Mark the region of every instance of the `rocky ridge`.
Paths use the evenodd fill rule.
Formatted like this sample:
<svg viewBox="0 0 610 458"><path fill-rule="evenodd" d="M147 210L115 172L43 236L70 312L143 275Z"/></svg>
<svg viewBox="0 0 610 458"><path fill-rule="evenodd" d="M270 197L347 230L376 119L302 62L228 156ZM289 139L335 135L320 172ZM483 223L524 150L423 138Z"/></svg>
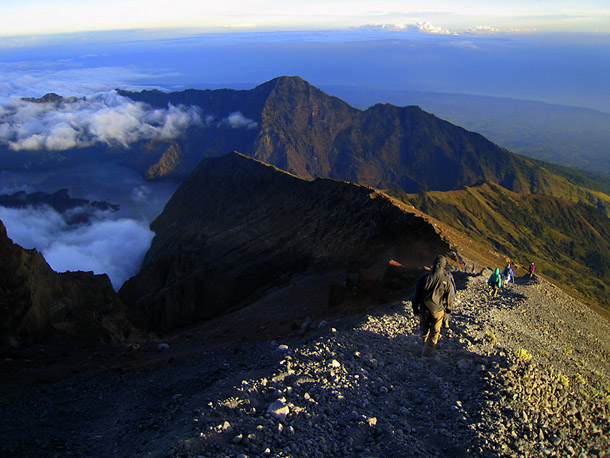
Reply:
<svg viewBox="0 0 610 458"><path fill-rule="evenodd" d="M364 269L380 275L378 271L386 268L389 259L394 259L413 272L437 253L447 253L451 247L435 227L414 211L371 188L328 179L305 180L238 153L232 153L222 157L205 159L181 185L151 226L155 236L142 264L142 270L123 285L119 293L137 325L162 332L209 319L245 306L268 294L270 289L287 284L295 274L308 274L315 281L326 275L339 275L341 280ZM328 282L321 290L328 291ZM323 303L329 303L327 293Z"/></svg>
<svg viewBox="0 0 610 458"><path fill-rule="evenodd" d="M16 244L8 237L4 224L0 220L0 347L6 345L14 347L24 344L29 344L59 336L68 336L90 342L120 344L134 330L127 319L124 308L113 289L109 279L106 275L95 275L91 272L72 272L58 273L52 270L40 253L34 249L27 250Z"/></svg>
<svg viewBox="0 0 610 458"><path fill-rule="evenodd" d="M610 421L610 324L544 280L520 278L500 291L497 298L488 297L485 283L490 270L477 274L456 273L459 303L448 329L443 331L435 357L420 358L421 343L409 301L386 304L367 314L328 321L306 322L292 336L205 352L181 360L179 344L160 350L168 359L168 366L135 373L110 372L93 377L82 376L40 388L17 391L1 398L2 453L24 456L101 456L268 457L523 456L608 456Z"/></svg>
<svg viewBox="0 0 610 458"><path fill-rule="evenodd" d="M0 206L10 208L47 207L52 208L62 215L67 224L80 224L89 222L96 217L96 213L101 212L117 212L120 208L119 204L114 204L104 201L90 201L86 199L74 198L70 197L68 189L64 188L52 193L40 192L28 193L21 191L11 194L0 194Z"/></svg>

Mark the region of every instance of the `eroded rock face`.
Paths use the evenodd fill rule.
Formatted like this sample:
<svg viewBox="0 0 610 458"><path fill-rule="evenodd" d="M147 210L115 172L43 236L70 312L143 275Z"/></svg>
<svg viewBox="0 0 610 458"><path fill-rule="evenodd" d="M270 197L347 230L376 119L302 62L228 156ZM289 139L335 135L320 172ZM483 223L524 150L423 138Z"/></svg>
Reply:
<svg viewBox="0 0 610 458"><path fill-rule="evenodd" d="M311 272L320 274L339 271L355 273L364 268L380 275L390 259L396 259L407 268L414 268L430 262L436 254L447 252L449 247L430 224L420 217L400 207L384 195L366 187L326 179L304 180L237 153L233 153L220 158L205 159L180 187L151 227L156 234L140 273L125 284L119 293L138 322L152 329L166 330L208 319L246 305L270 288L286 282L293 273Z"/></svg>
<svg viewBox="0 0 610 458"><path fill-rule="evenodd" d="M125 316L123 305L114 291L107 275L95 275L91 272L69 272L60 274L53 271L40 253L35 250L25 250L8 238L5 227L0 220L0 345L16 345L37 342L56 334L65 335L100 343L119 343L131 332L131 326Z"/></svg>

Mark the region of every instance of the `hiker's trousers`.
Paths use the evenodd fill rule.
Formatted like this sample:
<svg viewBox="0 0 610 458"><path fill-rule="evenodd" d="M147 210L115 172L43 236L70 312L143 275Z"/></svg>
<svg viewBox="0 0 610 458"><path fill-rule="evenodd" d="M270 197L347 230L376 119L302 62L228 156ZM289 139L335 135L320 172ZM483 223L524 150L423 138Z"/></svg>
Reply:
<svg viewBox="0 0 610 458"><path fill-rule="evenodd" d="M431 312L423 306L420 315L420 330L424 346L427 347L433 347L437 344L439 337L444 315L444 311L440 311L435 313Z"/></svg>

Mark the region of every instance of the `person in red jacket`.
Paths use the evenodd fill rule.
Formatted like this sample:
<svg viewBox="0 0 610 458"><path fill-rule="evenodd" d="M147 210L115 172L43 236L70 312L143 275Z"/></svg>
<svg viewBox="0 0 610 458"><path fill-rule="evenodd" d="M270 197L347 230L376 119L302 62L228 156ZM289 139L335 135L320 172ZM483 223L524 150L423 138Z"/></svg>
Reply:
<svg viewBox="0 0 610 458"><path fill-rule="evenodd" d="M529 278L532 278L534 275L535 268L535 264L532 262L528 268Z"/></svg>
<svg viewBox="0 0 610 458"><path fill-rule="evenodd" d="M440 254L435 260L432 270L422 275L417 282L412 303L414 314L420 317L420 329L423 345L422 356L432 356L439 338L442 325L444 320L452 311L456 293L455 283L452 275L446 271L446 258Z"/></svg>

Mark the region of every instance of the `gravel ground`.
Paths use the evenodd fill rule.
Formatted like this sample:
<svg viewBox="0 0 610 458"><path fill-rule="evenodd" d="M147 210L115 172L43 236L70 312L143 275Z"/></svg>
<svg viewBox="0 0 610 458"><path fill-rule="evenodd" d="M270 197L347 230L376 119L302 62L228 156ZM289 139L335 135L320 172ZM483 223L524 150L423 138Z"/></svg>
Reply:
<svg viewBox="0 0 610 458"><path fill-rule="evenodd" d="M168 358L154 369L76 375L65 380L13 390L0 398L1 428L0 451L2 456L184 457L349 457L578 456L610 456L610 325L606 320L542 279L518 279L492 298L487 295L486 281L491 271L476 275L457 273L459 302L448 329L444 329L434 357L420 357L421 343L417 333L418 325L409 301L386 304L367 314L318 323L307 322L293 337L198 353L187 360L172 356L173 347L163 350Z"/></svg>

